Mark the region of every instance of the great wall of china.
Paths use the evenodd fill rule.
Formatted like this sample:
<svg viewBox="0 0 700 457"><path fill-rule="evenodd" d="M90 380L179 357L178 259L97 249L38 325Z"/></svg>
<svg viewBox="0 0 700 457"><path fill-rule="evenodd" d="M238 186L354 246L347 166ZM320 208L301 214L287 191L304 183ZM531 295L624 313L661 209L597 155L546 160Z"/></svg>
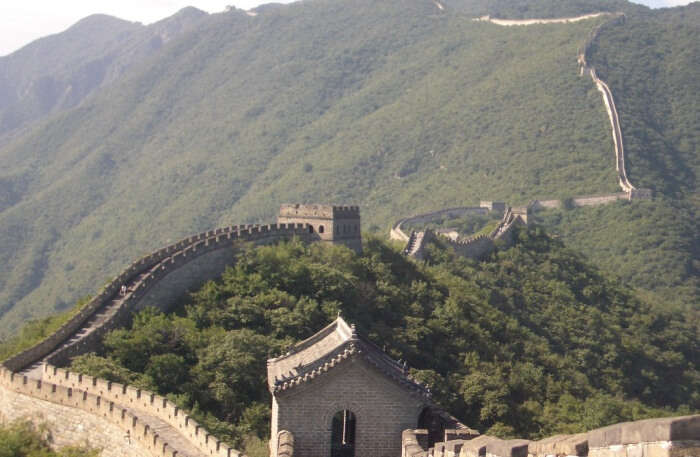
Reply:
<svg viewBox="0 0 700 457"><path fill-rule="evenodd" d="M515 20L499 19L488 16L472 19L478 22L487 22L500 26L526 26L548 24L567 24L610 15L611 19L600 24L591 31L585 43L579 50L578 61L580 68L580 75L589 74L600 92L611 124L618 182L623 192L617 193L574 197L567 201L553 199L533 200L524 208L518 208L519 216L513 220L527 224L527 212L545 209L560 208L568 204L574 207L593 206L611 203L620 200L645 200L653 198L650 189L636 189L627 178L623 138L618 113L612 93L608 85L598 77L595 69L588 64L587 56L591 46L604 26L623 23L625 16L621 13L605 13L601 12L582 16L550 19L537 19ZM483 207L458 207L404 218L396 222L390 230L390 239L407 243L403 254L419 259L423 258L424 244L435 237L435 233L429 230L413 231L409 234L403 233L402 226L410 223L425 222L439 218L452 218L471 213L483 213ZM457 240L441 237L442 241L452 247L460 254L468 257L479 258L495 250L495 241L507 237L513 225L505 220L512 216L509 208L504 214L504 218L498 228L488 235L483 235ZM508 227L504 234L499 232L501 227Z"/></svg>
<svg viewBox="0 0 700 457"><path fill-rule="evenodd" d="M57 331L33 347L5 361L0 369L0 415L9 420L29 416L36 421L49 420L59 444L89 443L103 449L103 456L171 457L238 456L243 455L208 432L185 412L164 397L137 388L71 372L56 366L68 363L72 357L95 349L107 331L128 324L133 313L147 306L167 306L205 281L219 275L234 259L234 250L242 243L262 245L297 237L308 242L320 240L307 224L290 224L234 226L201 233L172 244L138 260L128 267ZM444 441L428 447L424 430L405 430L401 457L519 457L570 456L611 457L700 457L700 415L613 425L586 434L558 436L535 442L481 436L464 439L446 434ZM579 58L582 70L590 74L603 96L613 129L618 175L624 193L573 199L574 205L599 204L620 199L648 198L649 194L636 190L627 180L619 119L610 89L586 63L586 52L601 26L592 33ZM468 255L479 256L493 249L495 241L507 238L516 224L527 223L528 210L561 206L560 200L535 201L529 208L506 208L501 222L490 234L452 243L456 249ZM426 233L403 233L401 225L437 217L489 211L481 206L449 209L402 219L392 227L391 237L408 243L405 254L420 257ZM481 18L499 25L525 25L550 22L573 22L602 14L556 20L507 21ZM294 439L289 436L272 454L293 457Z"/></svg>
<svg viewBox="0 0 700 457"><path fill-rule="evenodd" d="M445 433L445 439L428 448L428 431L424 429L407 430L402 433L402 457L695 457L700 456L700 415L691 416L644 420L617 424L583 433L570 435L558 435L537 441L517 439L505 440L485 435L475 437L469 436L465 439Z"/></svg>
<svg viewBox="0 0 700 457"><path fill-rule="evenodd" d="M201 233L165 247L136 261L128 267L57 331L38 344L3 362L0 372L0 413L10 419L25 415L40 417L48 410L55 416L62 413L53 406L77 408L88 423L105 422L122 430L117 450L124 447L122 434L148 455L200 457L210 455L225 457L237 456L241 453L215 438L175 405L161 396L132 387L68 372L54 366L64 364L72 357L96 349L106 331L126 325L133 314L144 307L171 304L188 291L217 276L232 262L235 245L242 243L262 245L296 237L313 242L319 237L309 232L307 224L278 224L235 226ZM65 419L76 414L64 412L60 417ZM114 443L104 447L114 449Z"/></svg>

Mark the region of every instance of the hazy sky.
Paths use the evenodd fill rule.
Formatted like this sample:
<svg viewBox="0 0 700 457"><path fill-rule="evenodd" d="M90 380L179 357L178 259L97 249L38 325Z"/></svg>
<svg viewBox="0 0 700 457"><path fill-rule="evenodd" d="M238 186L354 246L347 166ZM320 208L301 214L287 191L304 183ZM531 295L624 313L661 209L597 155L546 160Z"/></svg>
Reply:
<svg viewBox="0 0 700 457"><path fill-rule="evenodd" d="M233 5L242 9L248 9L271 0L252 0L61 0L0 0L0 56L6 55L38 38L64 30L82 18L95 13L104 13L124 19L148 24L171 15L185 6L193 6L209 12L219 12L224 10L227 5ZM634 0L653 7L672 6L687 4L691 0ZM293 0L275 0L280 3L289 3Z"/></svg>

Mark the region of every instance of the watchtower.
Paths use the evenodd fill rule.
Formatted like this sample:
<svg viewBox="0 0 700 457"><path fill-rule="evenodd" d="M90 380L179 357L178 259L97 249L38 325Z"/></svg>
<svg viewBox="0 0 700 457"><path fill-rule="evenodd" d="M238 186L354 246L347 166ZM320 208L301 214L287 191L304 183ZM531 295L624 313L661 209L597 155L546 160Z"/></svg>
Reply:
<svg viewBox="0 0 700 457"><path fill-rule="evenodd" d="M309 338L291 347L285 355L267 361L268 387L273 396L270 453L272 457L282 457L283 438L294 443L294 454L306 457L393 457L401 455L401 434L403 430L418 427L421 414L431 405L428 389L410 377L406 366L391 359L382 350L358 335L354 327L339 318Z"/></svg>
<svg viewBox="0 0 700 457"><path fill-rule="evenodd" d="M278 218L278 223L297 223L308 224L309 232L317 234L322 242L344 245L358 253L362 252L361 236L360 211L358 206L341 206L310 204L282 204Z"/></svg>
<svg viewBox="0 0 700 457"><path fill-rule="evenodd" d="M514 217L519 218L523 224L528 225L528 216L529 216L531 212L529 207L525 206L521 207L512 207L512 212Z"/></svg>

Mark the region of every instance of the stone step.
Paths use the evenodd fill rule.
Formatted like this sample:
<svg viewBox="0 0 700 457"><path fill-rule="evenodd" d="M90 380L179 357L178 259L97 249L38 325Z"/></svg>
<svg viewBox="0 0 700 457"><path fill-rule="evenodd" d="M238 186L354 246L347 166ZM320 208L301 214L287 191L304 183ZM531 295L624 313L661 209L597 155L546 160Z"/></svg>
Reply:
<svg viewBox="0 0 700 457"><path fill-rule="evenodd" d="M178 451L178 457L205 457L208 455L202 451L193 444L174 427L157 417L145 413L139 410L130 408L125 408L146 424L162 438L170 446Z"/></svg>

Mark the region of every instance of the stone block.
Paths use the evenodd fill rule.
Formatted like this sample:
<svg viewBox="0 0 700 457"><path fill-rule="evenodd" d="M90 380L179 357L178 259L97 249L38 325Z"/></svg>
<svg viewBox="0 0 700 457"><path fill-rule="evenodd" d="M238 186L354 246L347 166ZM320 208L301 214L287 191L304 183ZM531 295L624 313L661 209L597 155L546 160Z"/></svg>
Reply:
<svg viewBox="0 0 700 457"><path fill-rule="evenodd" d="M501 440L489 442L486 447L486 456L490 455L496 457L528 457L528 446L531 441L525 440L517 440Z"/></svg>
<svg viewBox="0 0 700 457"><path fill-rule="evenodd" d="M621 423L588 432L588 440L590 448L608 447L614 445L618 445L650 442L696 440L700 440L700 415L653 419Z"/></svg>
<svg viewBox="0 0 700 457"><path fill-rule="evenodd" d="M542 440L531 442L528 447L529 454L537 457L541 457L553 455L580 456L586 456L588 453L588 445L587 434L583 433L574 435L557 435Z"/></svg>
<svg viewBox="0 0 700 457"><path fill-rule="evenodd" d="M460 457L482 457L486 455L487 444L497 441L501 441L497 438L485 435L482 435L466 442L465 442L460 452Z"/></svg>

